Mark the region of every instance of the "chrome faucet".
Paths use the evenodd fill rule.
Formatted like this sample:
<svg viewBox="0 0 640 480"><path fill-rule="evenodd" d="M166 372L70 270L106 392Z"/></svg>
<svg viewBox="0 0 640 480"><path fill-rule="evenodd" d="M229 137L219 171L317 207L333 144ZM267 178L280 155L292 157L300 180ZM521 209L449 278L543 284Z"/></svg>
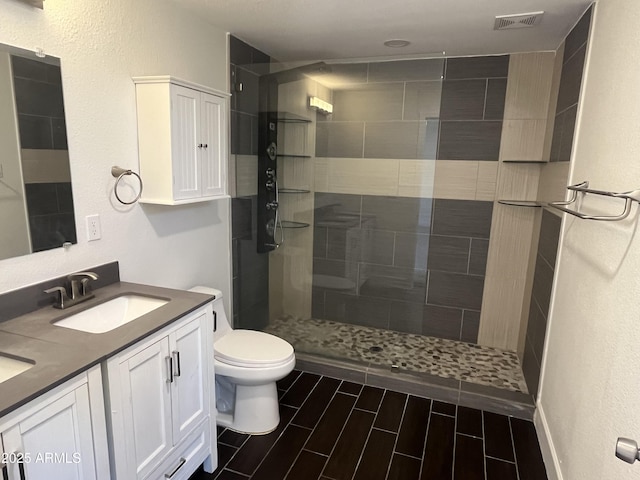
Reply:
<svg viewBox="0 0 640 480"><path fill-rule="evenodd" d="M64 309L90 299L94 297L94 294L88 292L87 285L90 280L96 280L99 278L98 274L91 272L77 272L67 276L70 286L70 295L68 295L66 286L57 286L44 290L45 293L55 293L58 295L56 303L54 303L53 308Z"/></svg>

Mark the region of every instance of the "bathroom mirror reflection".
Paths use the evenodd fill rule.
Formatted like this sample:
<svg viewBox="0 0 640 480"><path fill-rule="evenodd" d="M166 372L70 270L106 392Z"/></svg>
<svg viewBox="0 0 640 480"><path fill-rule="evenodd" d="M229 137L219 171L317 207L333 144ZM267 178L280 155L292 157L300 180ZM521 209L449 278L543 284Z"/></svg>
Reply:
<svg viewBox="0 0 640 480"><path fill-rule="evenodd" d="M76 235L62 86L60 63L58 58L47 56L40 58L34 52L0 44L0 142L2 153L0 160L0 259L4 259L59 247L67 242L77 243Z"/></svg>

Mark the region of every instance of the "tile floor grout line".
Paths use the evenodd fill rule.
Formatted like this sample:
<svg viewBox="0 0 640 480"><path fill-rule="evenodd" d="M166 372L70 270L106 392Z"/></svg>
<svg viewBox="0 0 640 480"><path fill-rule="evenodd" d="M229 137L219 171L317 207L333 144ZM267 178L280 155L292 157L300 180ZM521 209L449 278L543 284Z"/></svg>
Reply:
<svg viewBox="0 0 640 480"><path fill-rule="evenodd" d="M487 477L487 466L486 443L486 437L485 426L484 411L480 410L481 421L482 429L482 443L483 459L483 463L484 475L486 479Z"/></svg>
<svg viewBox="0 0 640 480"><path fill-rule="evenodd" d="M517 480L520 480L520 474L518 464L518 460L515 445L515 437L513 432L512 423L512 417L508 417L509 431L511 438L511 443L514 456L514 462L516 466L516 474Z"/></svg>
<svg viewBox="0 0 640 480"><path fill-rule="evenodd" d="M426 445L427 445L429 429L431 425L431 417L433 413L433 400L430 400L429 414L427 422L427 426L425 432L425 438L423 444L422 452L422 456L420 460L420 464L419 475L421 479L422 473L423 472L426 455Z"/></svg>
<svg viewBox="0 0 640 480"><path fill-rule="evenodd" d="M369 429L368 433L361 451L357 462L353 472L350 478L352 480L354 480L361 462L373 429L373 425L377 417L377 413L374 413L373 420ZM364 411L367 413L371 413L373 412Z"/></svg>
<svg viewBox="0 0 640 480"><path fill-rule="evenodd" d="M490 455L486 455L486 459L487 458L515 465L516 463L515 461L505 460L505 459Z"/></svg>
<svg viewBox="0 0 640 480"><path fill-rule="evenodd" d="M458 414L458 405L456 405L456 413L454 421L454 429L453 433L454 441L453 446L452 463L451 467L452 475L452 480L456 479L455 478L455 464L456 458L457 436Z"/></svg>
<svg viewBox="0 0 640 480"><path fill-rule="evenodd" d="M389 463L387 467L387 472L385 476L385 480L388 477L391 470L391 466L393 462L393 458L396 453L397 444L400 434L401 427L405 416L409 398L409 394L405 394L406 397L404 402L403 409L395 439ZM385 394L389 390L385 390Z"/></svg>

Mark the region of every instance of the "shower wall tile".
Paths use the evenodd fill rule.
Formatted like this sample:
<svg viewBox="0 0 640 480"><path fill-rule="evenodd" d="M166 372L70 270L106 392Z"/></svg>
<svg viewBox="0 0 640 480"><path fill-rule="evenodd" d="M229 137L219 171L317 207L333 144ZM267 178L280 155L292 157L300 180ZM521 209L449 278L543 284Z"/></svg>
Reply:
<svg viewBox="0 0 640 480"><path fill-rule="evenodd" d="M534 273L533 288L533 297L538 303L543 312L548 312L550 303L554 271L550 265L539 255L536 257L536 264Z"/></svg>
<svg viewBox="0 0 640 480"><path fill-rule="evenodd" d="M461 79L484 78L504 78L508 77L509 58L508 54L499 56L465 57L446 59L445 74L445 79Z"/></svg>
<svg viewBox="0 0 640 480"><path fill-rule="evenodd" d="M368 64L364 63L358 63L354 64L335 64L330 66L328 71L322 75L322 84L330 88L339 88L347 85L362 84L367 83L368 69Z"/></svg>
<svg viewBox="0 0 640 480"><path fill-rule="evenodd" d="M253 196L258 194L258 158L254 155L237 155L235 159L236 177L236 197Z"/></svg>
<svg viewBox="0 0 640 480"><path fill-rule="evenodd" d="M458 307L463 309L480 310L482 303L482 296L484 285L484 277L437 271L430 271L429 278L429 289L427 297L427 304Z"/></svg>
<svg viewBox="0 0 640 480"><path fill-rule="evenodd" d="M402 119L404 92L404 83L391 83L367 84L354 86L344 89L334 89L333 94L333 100L334 110L332 116L332 121L365 121L398 120Z"/></svg>
<svg viewBox="0 0 640 480"><path fill-rule="evenodd" d="M491 201L495 200L497 183L498 164L494 162L478 162L478 176L476 188L476 200L487 201Z"/></svg>
<svg viewBox="0 0 640 480"><path fill-rule="evenodd" d="M460 340L463 341L476 344L478 340L478 336L480 321L480 311L464 310L461 334Z"/></svg>
<svg viewBox="0 0 640 480"><path fill-rule="evenodd" d="M314 221L316 225L349 228L359 228L360 224L360 215L362 199L361 195L355 195L332 193L315 193L314 206L315 210Z"/></svg>
<svg viewBox="0 0 640 480"><path fill-rule="evenodd" d="M563 65L561 76L560 90L558 95L557 112L563 111L573 105L577 104L579 97L584 67L584 63L586 54L586 45L582 45L572 57L564 57L567 59Z"/></svg>
<svg viewBox="0 0 640 480"><path fill-rule="evenodd" d="M327 258L327 240L328 230L326 227L322 227L315 224L313 231L313 258Z"/></svg>
<svg viewBox="0 0 640 480"><path fill-rule="evenodd" d="M484 79L474 79L470 80L444 80L442 87L442 96L440 114L441 120L482 120L484 115L485 99L487 95L487 81Z"/></svg>
<svg viewBox="0 0 640 480"><path fill-rule="evenodd" d="M20 138L20 146L24 149L53 149L53 138L51 134L51 119L46 117L18 114L18 123Z"/></svg>
<svg viewBox="0 0 640 480"><path fill-rule="evenodd" d="M404 120L424 120L438 118L440 114L440 108L442 88L442 82L438 76L438 81L412 82L406 83L404 105Z"/></svg>
<svg viewBox="0 0 640 480"><path fill-rule="evenodd" d="M253 129L254 125L252 116L244 113L231 111L231 154L246 155L252 155L253 151L252 147Z"/></svg>
<svg viewBox="0 0 640 480"><path fill-rule="evenodd" d="M427 266L428 270L432 271L437 270L449 272L463 273L467 273L469 262L470 245L471 239L469 238L440 236L438 235L431 235L429 239L429 252Z"/></svg>
<svg viewBox="0 0 640 480"><path fill-rule="evenodd" d="M534 161L544 161L544 146L547 127L547 119L540 119L538 120L505 120L503 130L500 157L503 160Z"/></svg>
<svg viewBox="0 0 640 480"><path fill-rule="evenodd" d="M431 118L424 122L424 121L420 124L418 134L418 141L417 158L429 160L435 160L437 156L438 145L440 129L440 120Z"/></svg>
<svg viewBox="0 0 640 480"><path fill-rule="evenodd" d="M243 239L250 240L252 236L252 225L253 221L252 202L252 198L247 197L245 198L232 198L232 238L237 239Z"/></svg>
<svg viewBox="0 0 640 480"><path fill-rule="evenodd" d="M340 289L342 293L351 293L355 294L357 292L358 266L357 262L347 262L335 260L313 258L313 264L314 286L327 285L334 286Z"/></svg>
<svg viewBox="0 0 640 480"><path fill-rule="evenodd" d="M435 173L434 192L433 196L438 199L452 199L475 200L477 193L479 162L477 161L458 160L454 161L450 160L442 160L436 162Z"/></svg>
<svg viewBox="0 0 640 480"><path fill-rule="evenodd" d="M318 122L316 126L316 157L332 157L363 158L364 122Z"/></svg>
<svg viewBox="0 0 640 480"><path fill-rule="evenodd" d="M393 265L398 266L422 270L426 268L429 249L429 240L430 236L425 234L413 234L396 232Z"/></svg>
<svg viewBox="0 0 640 480"><path fill-rule="evenodd" d="M432 161L406 160L399 163L398 188L397 195L403 197L416 197L431 198L435 196L434 193L435 169L438 162Z"/></svg>
<svg viewBox="0 0 640 480"><path fill-rule="evenodd" d="M327 179L326 183L331 192L351 194L374 195L397 195L398 189L398 183L399 167L403 160L366 158L331 158L327 160Z"/></svg>
<svg viewBox="0 0 640 480"><path fill-rule="evenodd" d="M434 199L432 233L438 235L442 235L472 237L484 238L488 239L491 227L491 221L493 206L493 202L456 200Z"/></svg>
<svg viewBox="0 0 640 480"><path fill-rule="evenodd" d="M484 110L484 119L489 120L502 120L504 116L505 104L505 98L507 86L507 81L506 77L501 79L488 79L487 84L485 109Z"/></svg>
<svg viewBox="0 0 640 480"><path fill-rule="evenodd" d="M367 195L362 198L362 229L377 229L416 233L429 233L431 221L432 198L416 198L381 196L373 196Z"/></svg>
<svg viewBox="0 0 640 480"><path fill-rule="evenodd" d="M62 90L61 85L43 82L14 76L14 92L17 111L21 114L60 118L64 117L64 110ZM12 56L13 59L17 58Z"/></svg>
<svg viewBox="0 0 640 480"><path fill-rule="evenodd" d="M230 47L230 62L235 65L249 65L254 62L252 62L253 47L244 42L236 37L232 35L229 37Z"/></svg>
<svg viewBox="0 0 640 480"><path fill-rule="evenodd" d="M431 305L423 305L401 302L391 302L390 309L389 328L398 331L455 340L459 340L462 321L462 310Z"/></svg>
<svg viewBox="0 0 640 480"><path fill-rule="evenodd" d="M325 303L325 294L327 290L315 287L312 290L312 318L317 319L322 319L326 318L324 309Z"/></svg>
<svg viewBox="0 0 640 480"><path fill-rule="evenodd" d="M393 265L394 256L395 232L366 229L362 229L360 232L361 243L360 258L360 262L382 265Z"/></svg>
<svg viewBox="0 0 640 480"><path fill-rule="evenodd" d="M327 291L325 298L325 319L346 323L386 329L389 328L389 301L384 299L374 298L366 298Z"/></svg>
<svg viewBox="0 0 640 480"><path fill-rule="evenodd" d="M523 372L527 385L530 394L537 396L539 385L541 366L534 354L533 349L529 342L526 341L522 365Z"/></svg>
<svg viewBox="0 0 640 480"><path fill-rule="evenodd" d="M575 26L565 40L565 48L564 52L565 58L569 58L588 41L590 29L591 18L593 7L590 7Z"/></svg>
<svg viewBox="0 0 640 480"><path fill-rule="evenodd" d="M383 158L414 159L418 158L418 153L423 151L422 145L419 144L419 132L425 123L422 122L367 122L365 127L364 142L364 158Z"/></svg>
<svg viewBox="0 0 640 480"><path fill-rule="evenodd" d="M570 161L571 157L577 112L577 105L574 105L561 114L560 117L557 121L561 121L562 124L561 129L561 135L560 144L557 153L557 161Z"/></svg>
<svg viewBox="0 0 640 480"><path fill-rule="evenodd" d="M359 293L361 296L392 299L417 303L424 302L426 290L426 271L366 264L361 264L359 275Z"/></svg>
<svg viewBox="0 0 640 480"><path fill-rule="evenodd" d="M488 254L489 240L474 238L471 240L471 244L469 264L469 274L478 275L485 275L486 271L487 258Z"/></svg>
<svg viewBox="0 0 640 480"><path fill-rule="evenodd" d="M256 116L258 115L259 105L259 76L243 68L238 66L235 71L236 71L235 80L236 84L242 84L242 90L240 91L236 90L232 96L235 97L235 110Z"/></svg>
<svg viewBox="0 0 640 480"><path fill-rule="evenodd" d="M413 81L418 80L440 80L443 74L444 64L444 59L425 59L421 60L412 60L369 63L369 68L368 81L372 82Z"/></svg>
<svg viewBox="0 0 640 480"><path fill-rule="evenodd" d="M440 140L437 158L447 160L474 160L497 161L499 155L502 126L502 121L440 121Z"/></svg>
<svg viewBox="0 0 640 480"><path fill-rule="evenodd" d="M543 210L541 224L541 229L540 238L538 246L538 252L547 262L551 267L555 268L558 244L558 240L560 233L561 221L559 217L546 210Z"/></svg>

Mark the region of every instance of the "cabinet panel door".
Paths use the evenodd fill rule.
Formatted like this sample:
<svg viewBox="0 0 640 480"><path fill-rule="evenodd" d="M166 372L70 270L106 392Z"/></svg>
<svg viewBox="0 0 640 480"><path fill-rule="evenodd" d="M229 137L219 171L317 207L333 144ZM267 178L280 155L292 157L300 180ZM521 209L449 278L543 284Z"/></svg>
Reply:
<svg viewBox="0 0 640 480"><path fill-rule="evenodd" d="M96 478L88 387L86 384L51 403L2 434L6 453L20 452L25 455L24 470L26 478L33 480L63 479L67 480L92 480ZM10 478L25 478L20 475L18 464L9 464Z"/></svg>
<svg viewBox="0 0 640 480"><path fill-rule="evenodd" d="M200 162L199 155L202 148L197 146L203 144L199 138L200 134L198 130L200 113L200 92L172 84L171 89L172 154L173 168L173 195L176 200L193 198L201 196L200 177Z"/></svg>
<svg viewBox="0 0 640 480"><path fill-rule="evenodd" d="M226 130L225 99L201 92L201 134L202 142L207 147L202 149L202 196L208 196L224 195L225 191L226 156Z"/></svg>
<svg viewBox="0 0 640 480"><path fill-rule="evenodd" d="M174 443L176 444L203 420L208 413L205 401L205 387L207 383L205 377L206 353L204 327L204 314L179 329L170 336L171 351L174 358L174 376L175 380L172 390L173 431Z"/></svg>
<svg viewBox="0 0 640 480"><path fill-rule="evenodd" d="M129 478L142 478L156 466L173 446L171 422L171 378L169 356L169 343L166 336L129 359L120 364L122 396L122 416L126 441L127 471Z"/></svg>

